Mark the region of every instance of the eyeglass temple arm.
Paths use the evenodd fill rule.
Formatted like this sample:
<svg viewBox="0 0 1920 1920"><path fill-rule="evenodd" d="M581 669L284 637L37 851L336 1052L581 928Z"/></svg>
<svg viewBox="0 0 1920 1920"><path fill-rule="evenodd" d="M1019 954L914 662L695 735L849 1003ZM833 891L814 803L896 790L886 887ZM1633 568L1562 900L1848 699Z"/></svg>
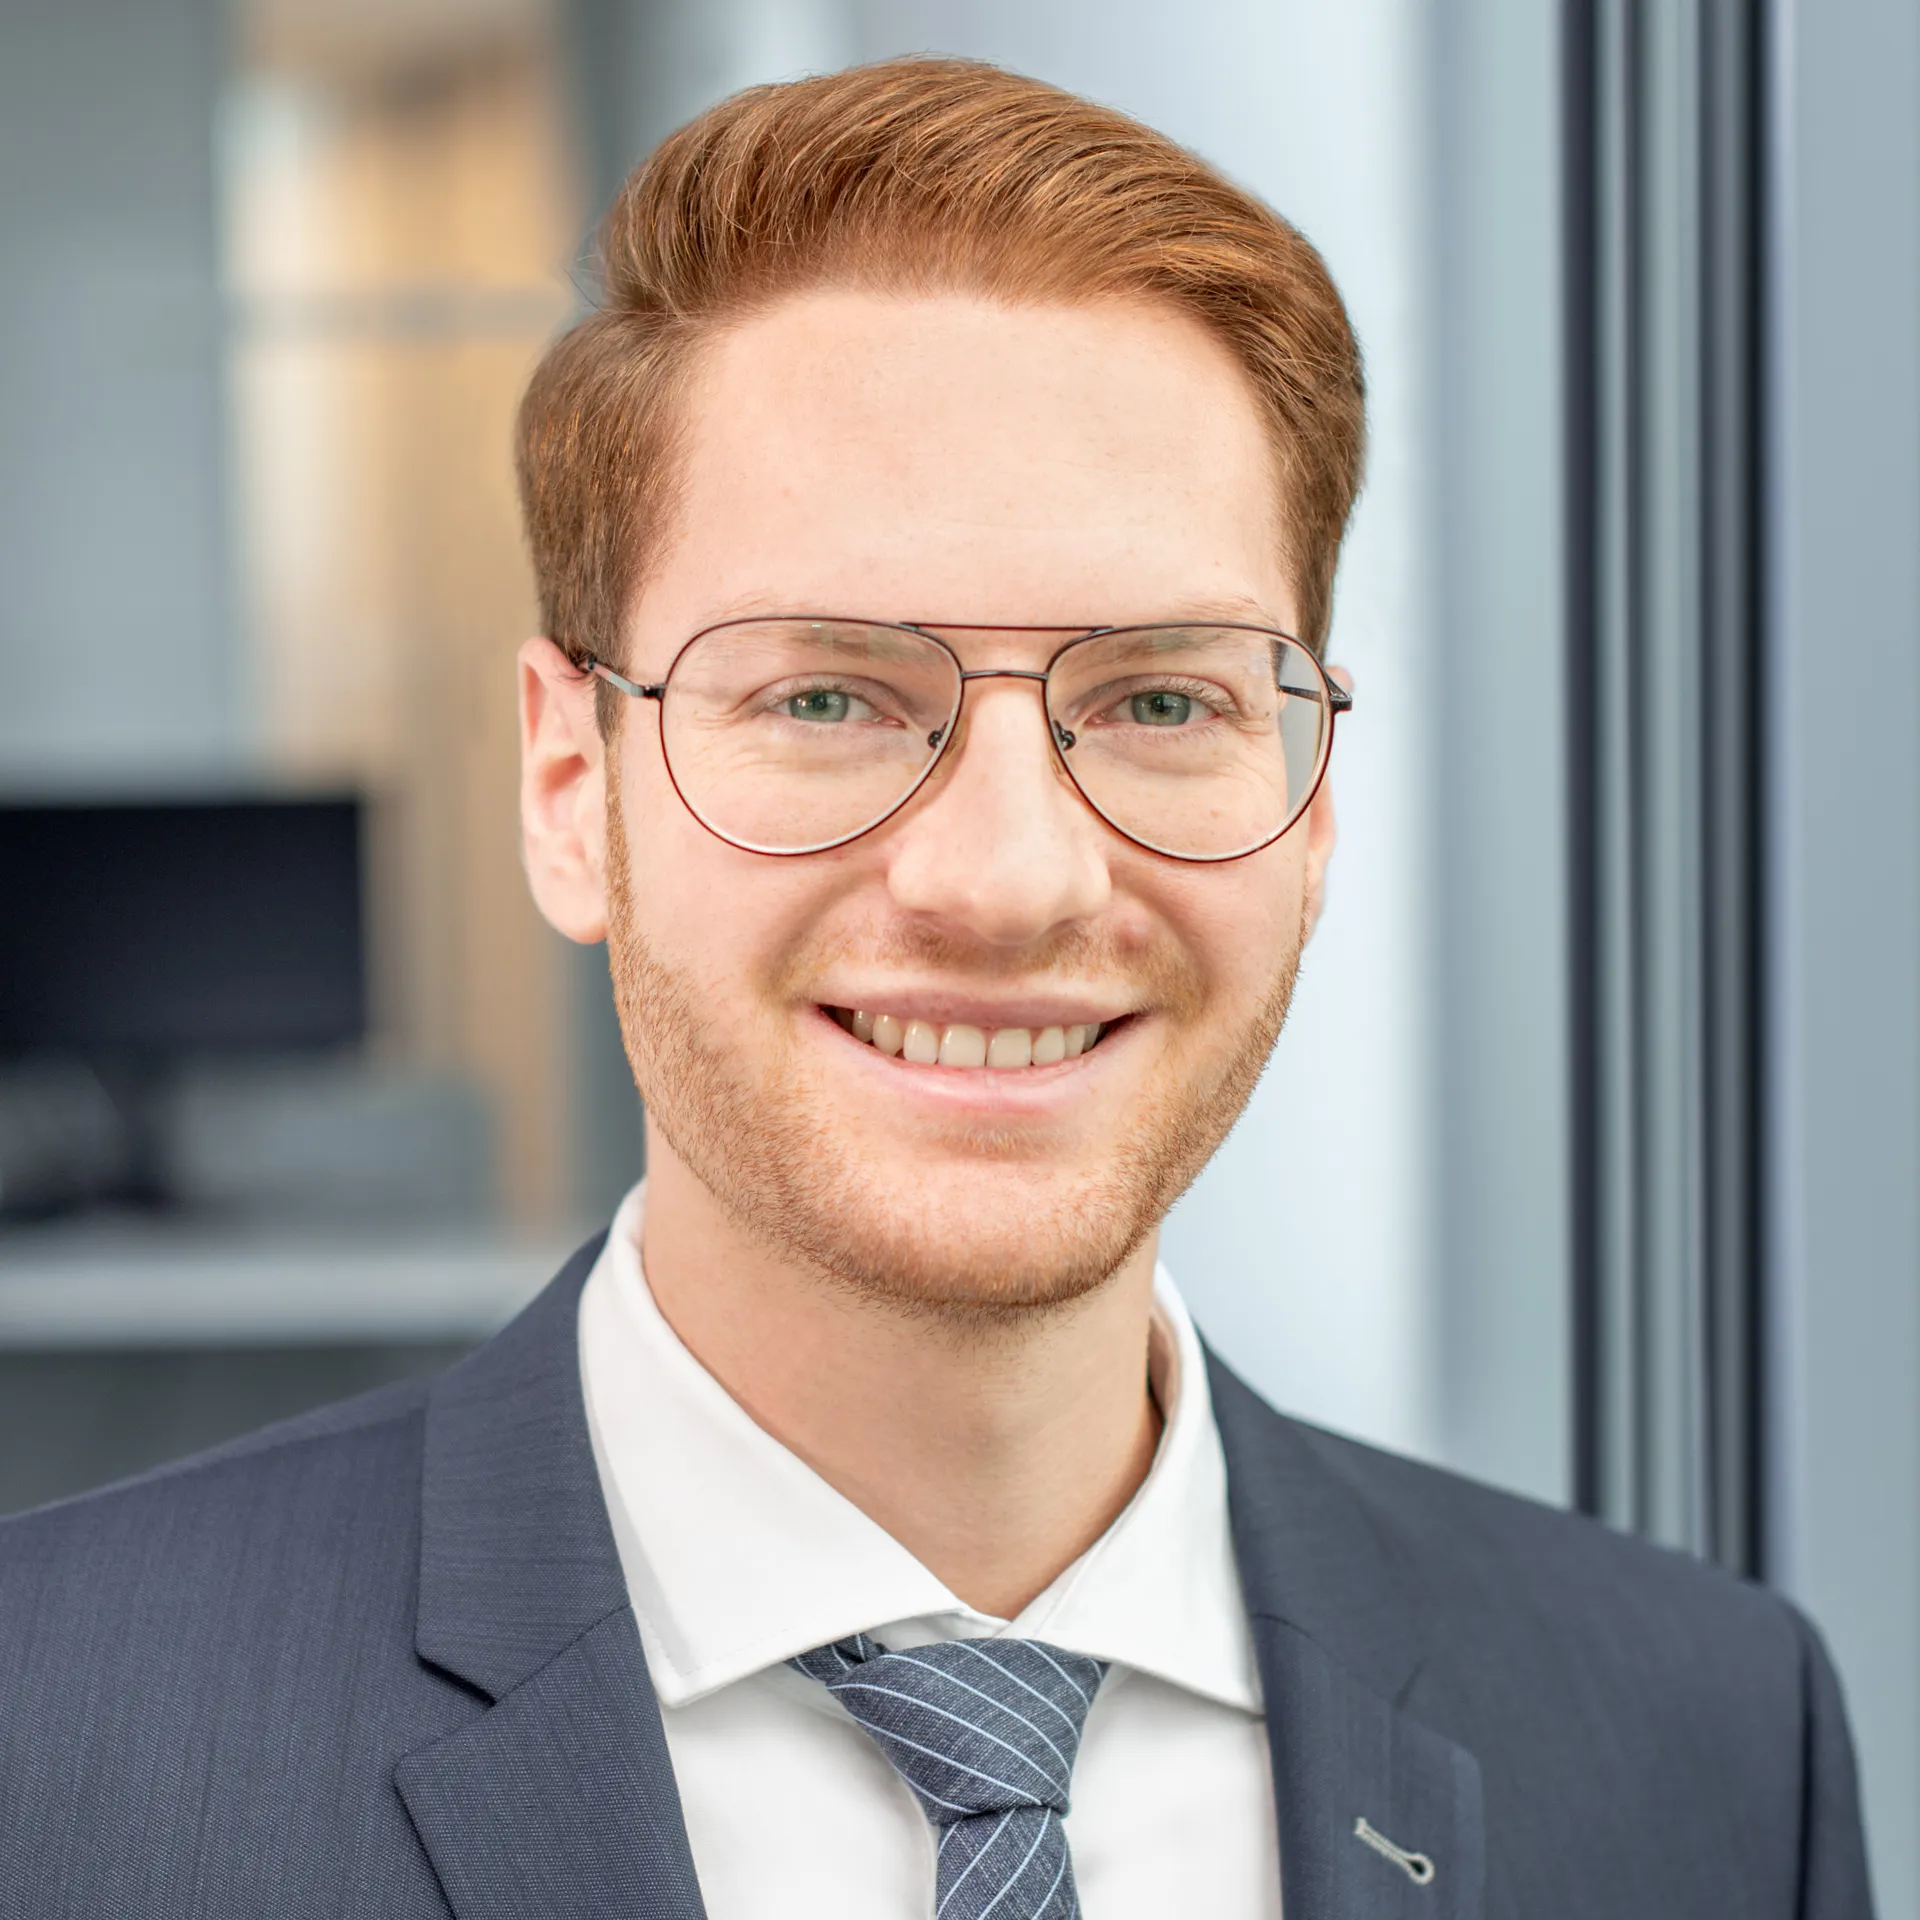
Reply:
<svg viewBox="0 0 1920 1920"><path fill-rule="evenodd" d="M1278 690L1289 695L1317 702L1325 699L1333 716L1350 712L1353 706L1353 696L1336 682L1329 681L1326 693L1318 688L1295 687L1282 685Z"/></svg>
<svg viewBox="0 0 1920 1920"><path fill-rule="evenodd" d="M583 659L584 670L601 679L626 695L658 701L664 696L665 683L646 685L635 682L621 675L590 654Z"/></svg>

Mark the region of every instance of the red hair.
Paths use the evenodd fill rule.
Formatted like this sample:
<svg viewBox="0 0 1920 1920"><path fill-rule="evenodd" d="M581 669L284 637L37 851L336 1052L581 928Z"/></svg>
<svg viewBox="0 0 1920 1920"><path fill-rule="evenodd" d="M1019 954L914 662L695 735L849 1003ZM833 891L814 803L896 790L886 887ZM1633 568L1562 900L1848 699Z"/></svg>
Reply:
<svg viewBox="0 0 1920 1920"><path fill-rule="evenodd" d="M1357 347L1342 302L1317 252L1291 225L1174 142L1120 113L985 63L913 57L739 92L665 140L627 181L604 223L602 304L549 348L520 407L517 458L523 508L548 633L572 657L618 658L620 624L671 502L678 389L692 350L714 324L822 284L977 293L1013 303L1154 300L1192 316L1224 344L1242 368L1270 433L1280 484L1284 554L1297 592L1301 640L1323 646L1340 543L1361 477L1365 396Z"/></svg>

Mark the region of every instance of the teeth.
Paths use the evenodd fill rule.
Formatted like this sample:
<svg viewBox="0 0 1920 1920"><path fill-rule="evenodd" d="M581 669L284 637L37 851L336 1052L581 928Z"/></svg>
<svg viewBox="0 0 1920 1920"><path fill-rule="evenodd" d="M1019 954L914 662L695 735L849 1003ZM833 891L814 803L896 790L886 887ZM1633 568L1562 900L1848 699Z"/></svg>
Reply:
<svg viewBox="0 0 1920 1920"><path fill-rule="evenodd" d="M988 1057L987 1035L980 1028L968 1025L950 1025L942 1033L938 1054L939 1063L951 1067L977 1068L985 1065Z"/></svg>
<svg viewBox="0 0 1920 1920"><path fill-rule="evenodd" d="M1022 1028L996 1030L985 1049L985 1064L996 1069L1022 1068L1032 1063L1034 1051L1033 1037L1028 1029Z"/></svg>
<svg viewBox="0 0 1920 1920"><path fill-rule="evenodd" d="M909 1063L965 1069L989 1068L1002 1070L1053 1065L1090 1049L1106 1029L1100 1024L988 1030L962 1023L938 1028L924 1020L903 1021L894 1015L831 1009L840 1026L888 1056L903 1056Z"/></svg>

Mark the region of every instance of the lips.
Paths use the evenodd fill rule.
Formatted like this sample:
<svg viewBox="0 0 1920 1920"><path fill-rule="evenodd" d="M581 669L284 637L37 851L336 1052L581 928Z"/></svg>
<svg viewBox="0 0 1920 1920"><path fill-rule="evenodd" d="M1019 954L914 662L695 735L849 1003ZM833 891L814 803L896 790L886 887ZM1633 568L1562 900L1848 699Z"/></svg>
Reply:
<svg viewBox="0 0 1920 1920"><path fill-rule="evenodd" d="M889 1056L901 1057L910 1064L981 1070L1012 1070L1053 1065L1091 1049L1113 1023L986 1027L961 1023L941 1025L922 1019L834 1007L828 1009L836 1021L856 1039Z"/></svg>

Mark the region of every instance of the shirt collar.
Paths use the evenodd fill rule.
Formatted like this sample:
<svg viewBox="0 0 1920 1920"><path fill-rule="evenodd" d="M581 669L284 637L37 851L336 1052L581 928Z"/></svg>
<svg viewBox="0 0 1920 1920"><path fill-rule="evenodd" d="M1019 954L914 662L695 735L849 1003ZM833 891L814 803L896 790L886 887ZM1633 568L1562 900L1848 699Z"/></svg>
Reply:
<svg viewBox="0 0 1920 1920"><path fill-rule="evenodd" d="M1151 1375L1166 1425L1147 1479L1105 1534L1010 1623L970 1609L912 1554L751 1418L673 1333L654 1301L638 1253L644 1186L626 1196L581 1298L580 1331L584 1392L596 1463L654 1684L663 1706L681 1706L816 1646L865 1630L890 1647L996 1634L1039 1639L1135 1669L1219 1702L1258 1713L1261 1694L1228 1526L1225 1467L1197 1331L1164 1269L1156 1273Z"/></svg>

